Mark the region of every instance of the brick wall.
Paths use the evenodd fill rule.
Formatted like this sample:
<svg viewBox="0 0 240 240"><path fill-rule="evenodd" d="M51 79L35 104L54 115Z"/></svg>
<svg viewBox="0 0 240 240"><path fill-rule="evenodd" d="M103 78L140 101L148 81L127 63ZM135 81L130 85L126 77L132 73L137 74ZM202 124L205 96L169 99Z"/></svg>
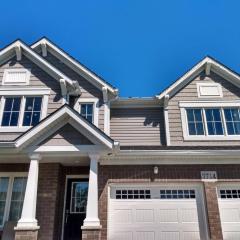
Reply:
<svg viewBox="0 0 240 240"><path fill-rule="evenodd" d="M161 182L176 182L180 183L189 182L200 182L200 171L217 171L219 181L240 181L240 165L180 165L176 166L168 165L163 165L159 166L159 172L156 176L153 172L153 166L146 166L99 166L99 214L102 227L101 236L101 240L107 240L107 205L108 193L107 188L109 183L138 183ZM216 191L214 185L205 184L205 192L207 193L206 200L210 236L212 240L221 240L222 236L218 205Z"/></svg>

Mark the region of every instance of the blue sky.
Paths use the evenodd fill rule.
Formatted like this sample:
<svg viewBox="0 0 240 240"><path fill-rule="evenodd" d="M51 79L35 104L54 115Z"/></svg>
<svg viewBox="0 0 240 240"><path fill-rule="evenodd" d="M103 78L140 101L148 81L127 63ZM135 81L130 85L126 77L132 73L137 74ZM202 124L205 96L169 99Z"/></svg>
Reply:
<svg viewBox="0 0 240 240"><path fill-rule="evenodd" d="M44 0L38 1L26 0L1 1L0 49L18 37L30 44L43 36L47 37L120 90L120 95L125 97L130 96L152 96L158 93L174 81L205 56L209 55L217 59L236 71L240 73L240 16L239 12L240 6L240 1L236 0L157 0L63 0Z"/></svg>

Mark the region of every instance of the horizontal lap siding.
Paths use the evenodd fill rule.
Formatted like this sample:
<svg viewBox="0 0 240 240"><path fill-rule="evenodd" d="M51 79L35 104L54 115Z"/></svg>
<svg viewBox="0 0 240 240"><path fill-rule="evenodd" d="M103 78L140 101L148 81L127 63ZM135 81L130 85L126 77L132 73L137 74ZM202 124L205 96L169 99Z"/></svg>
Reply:
<svg viewBox="0 0 240 240"><path fill-rule="evenodd" d="M111 119L110 121L111 137L117 141L120 141L121 146L138 146L145 145L143 146L152 145L156 146L165 144L164 123L163 111L162 108L147 108L125 109L111 109Z"/></svg>
<svg viewBox="0 0 240 240"><path fill-rule="evenodd" d="M240 141L199 141L184 141L183 137L182 124L180 110L179 105L179 101L187 101L210 100L223 101L228 100L239 100L240 96L240 92L238 88L215 73L211 72L210 76L205 76L203 73L198 76L192 81L182 89L174 96L169 100L169 125L170 129L171 145L230 145L228 144L235 145L239 145ZM197 87L196 82L211 82L220 83L222 86L223 94L223 98L214 98L208 99L198 98Z"/></svg>
<svg viewBox="0 0 240 240"><path fill-rule="evenodd" d="M78 81L79 84L81 89L81 94L80 98L98 98L99 100L99 127L102 131L104 128L104 113L103 100L102 91L101 91L96 87L90 83L85 79L62 62L57 58L50 53L48 51L48 54L46 58L48 62L49 62L73 80Z"/></svg>
<svg viewBox="0 0 240 240"><path fill-rule="evenodd" d="M21 61L16 61L15 57L11 59L5 63L0 66L0 88L9 87L11 86L1 86L4 72L4 69L19 68L31 69L30 84L31 85L25 86L18 86L20 87L24 87L35 88L33 87L42 88L50 88L51 90L48 103L48 114L49 114L55 111L62 106L62 102L61 91L59 82L55 79L53 78L31 61L27 58L23 56ZM21 134L22 133L0 133L0 141L5 140L13 140ZM18 89L18 87L15 88ZM20 91L19 94L21 94Z"/></svg>

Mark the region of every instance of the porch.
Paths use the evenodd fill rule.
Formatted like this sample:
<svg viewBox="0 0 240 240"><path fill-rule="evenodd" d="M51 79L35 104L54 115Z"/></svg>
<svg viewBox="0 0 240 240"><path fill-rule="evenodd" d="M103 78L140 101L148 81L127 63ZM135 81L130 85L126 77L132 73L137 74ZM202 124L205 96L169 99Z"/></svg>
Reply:
<svg viewBox="0 0 240 240"><path fill-rule="evenodd" d="M6 233L6 227L11 222L12 229L7 229L9 235L15 233L15 239L19 240L26 239L62 240L89 239L89 234L96 234L101 228L98 216L98 183L97 179L98 169L98 155L90 155L87 157L78 157L80 156L51 158L44 157L39 154L30 155L30 164L28 159L22 159L19 164L12 160L8 160L8 163L0 163L0 176L1 196L5 195L4 205L1 209L0 218L2 222L1 235Z"/></svg>

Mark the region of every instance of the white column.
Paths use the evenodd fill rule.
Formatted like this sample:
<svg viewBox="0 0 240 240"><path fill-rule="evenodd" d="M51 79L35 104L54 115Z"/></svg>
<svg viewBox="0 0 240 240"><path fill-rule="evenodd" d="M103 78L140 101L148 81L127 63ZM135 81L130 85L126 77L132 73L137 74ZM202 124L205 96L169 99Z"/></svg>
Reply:
<svg viewBox="0 0 240 240"><path fill-rule="evenodd" d="M100 228L100 221L98 217L98 165L99 155L89 155L90 159L90 169L89 180L88 195L87 206L86 217L82 228Z"/></svg>
<svg viewBox="0 0 240 240"><path fill-rule="evenodd" d="M30 165L27 182L24 200L21 218L20 219L17 224L17 227L14 229L16 230L27 229L25 230L34 229L38 229L38 223L36 219L36 209L37 197L38 179L39 165L39 161L42 157L38 154L34 154L30 155Z"/></svg>

